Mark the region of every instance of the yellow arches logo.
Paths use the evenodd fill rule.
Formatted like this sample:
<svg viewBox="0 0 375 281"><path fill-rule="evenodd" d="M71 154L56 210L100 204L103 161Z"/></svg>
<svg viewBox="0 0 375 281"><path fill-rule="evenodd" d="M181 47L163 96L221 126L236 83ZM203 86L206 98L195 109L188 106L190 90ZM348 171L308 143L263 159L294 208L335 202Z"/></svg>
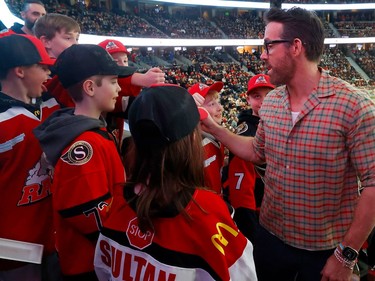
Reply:
<svg viewBox="0 0 375 281"><path fill-rule="evenodd" d="M216 224L216 228L218 232L218 233L212 236L211 239L212 242L215 247L224 255L225 255L225 252L223 247L226 247L228 244L229 243L222 233L222 229L224 229L228 232L235 237L237 237L238 233L236 230L229 226L223 223L220 222Z"/></svg>

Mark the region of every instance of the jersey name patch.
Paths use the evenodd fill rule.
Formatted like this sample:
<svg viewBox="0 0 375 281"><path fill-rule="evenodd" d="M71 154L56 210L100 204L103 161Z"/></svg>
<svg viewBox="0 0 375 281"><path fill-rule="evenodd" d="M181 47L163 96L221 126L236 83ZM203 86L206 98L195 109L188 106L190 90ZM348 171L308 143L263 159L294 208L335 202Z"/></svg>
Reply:
<svg viewBox="0 0 375 281"><path fill-rule="evenodd" d="M91 157L92 159L93 151L92 147L88 142L84 141L78 141L73 144L66 153L61 156L62 161L70 165L81 165L85 164L90 161Z"/></svg>
<svg viewBox="0 0 375 281"><path fill-rule="evenodd" d="M175 268L159 262L148 255L148 254L125 247L120 246L116 243L109 240L99 240L99 246L97 250L98 257L95 262L95 266L103 269L112 275L111 280L133 281L144 280L166 281L189 280L194 280L195 275L193 270Z"/></svg>

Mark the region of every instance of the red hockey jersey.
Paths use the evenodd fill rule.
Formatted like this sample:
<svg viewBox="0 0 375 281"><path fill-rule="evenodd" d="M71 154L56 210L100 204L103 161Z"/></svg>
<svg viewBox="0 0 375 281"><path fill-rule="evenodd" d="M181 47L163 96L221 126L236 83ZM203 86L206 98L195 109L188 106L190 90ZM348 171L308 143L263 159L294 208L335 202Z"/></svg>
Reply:
<svg viewBox="0 0 375 281"><path fill-rule="evenodd" d="M204 171L205 185L214 191L218 194L222 194L222 174L221 174L224 163L224 146L220 143L215 140L212 136L208 136L204 133L202 143L204 151Z"/></svg>
<svg viewBox="0 0 375 281"><path fill-rule="evenodd" d="M123 196L116 196L113 201L108 219L105 223L96 247L94 265L99 280L132 280L136 281L143 280L187 281L196 280L245 280L250 281L257 280L252 252L253 248L251 243L239 231L231 218L227 207L224 202L218 195L206 190L196 190L193 195L195 202L191 201L185 209L192 221L187 220L182 214L154 219L154 231L141 232L138 226L136 214Z"/></svg>
<svg viewBox="0 0 375 281"><path fill-rule="evenodd" d="M46 96L36 105L30 105L14 99L0 92L0 181L1 185L0 190L0 237L4 238L36 243L44 245L45 254L51 254L54 250L54 232L52 220L52 200L50 191L52 172L52 168L44 159L39 143L31 131L42 122L54 111L60 107L54 98ZM2 263L0 259L0 269Z"/></svg>
<svg viewBox="0 0 375 281"><path fill-rule="evenodd" d="M228 169L228 174L226 182L224 183L224 187L228 189L228 199L231 205L236 209L241 207L246 208L253 210L256 210L256 204L254 194L254 188L256 177L257 177L254 166L251 162L245 161L235 156L229 160Z"/></svg>
<svg viewBox="0 0 375 281"><path fill-rule="evenodd" d="M63 152L55 167L54 180L52 187L57 250L59 254L62 272L66 275L74 275L94 271L93 262L95 246L99 231L107 215L107 206L111 203L112 195L116 186L123 186L125 179L125 172L117 150L112 139L106 138L96 132L86 131L74 140ZM108 134L103 127L103 132Z"/></svg>

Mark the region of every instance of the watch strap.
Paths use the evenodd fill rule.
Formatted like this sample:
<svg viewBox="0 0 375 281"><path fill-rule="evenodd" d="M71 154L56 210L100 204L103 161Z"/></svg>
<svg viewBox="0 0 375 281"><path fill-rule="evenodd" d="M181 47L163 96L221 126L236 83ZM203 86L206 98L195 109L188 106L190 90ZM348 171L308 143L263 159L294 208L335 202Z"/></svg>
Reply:
<svg viewBox="0 0 375 281"><path fill-rule="evenodd" d="M339 247L337 247L334 252L334 255L339 262L345 267L350 269L353 270L356 263L356 259L355 261L351 261L342 256L341 251L340 253Z"/></svg>

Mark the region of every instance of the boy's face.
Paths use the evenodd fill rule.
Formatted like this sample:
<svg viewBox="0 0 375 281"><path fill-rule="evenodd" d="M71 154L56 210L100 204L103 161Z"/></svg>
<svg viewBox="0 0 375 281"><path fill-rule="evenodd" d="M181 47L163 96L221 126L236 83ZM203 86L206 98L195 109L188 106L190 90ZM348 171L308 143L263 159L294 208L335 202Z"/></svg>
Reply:
<svg viewBox="0 0 375 281"><path fill-rule="evenodd" d="M258 116L259 116L259 111L262 105L263 101L265 97L272 89L267 87L262 87L254 89L250 94L248 94L246 99L248 103L251 107L253 111L253 115Z"/></svg>
<svg viewBox="0 0 375 281"><path fill-rule="evenodd" d="M48 79L51 72L50 71L48 67L48 66L43 65L35 64L34 65L25 67L20 67L24 70L23 75L24 75L22 80L25 88L27 91L27 95L30 99L39 97L43 94L41 93L46 90L44 86L43 87L44 82Z"/></svg>
<svg viewBox="0 0 375 281"><path fill-rule="evenodd" d="M73 45L78 44L79 34L78 32L74 31L66 32L63 28L61 32L56 32L55 35L52 39L48 40L49 39L41 40L44 44L49 55L54 58L58 58L58 57L64 50Z"/></svg>
<svg viewBox="0 0 375 281"><path fill-rule="evenodd" d="M128 57L126 53L122 52L119 52L111 54L112 57L116 62L119 66L128 66Z"/></svg>
<svg viewBox="0 0 375 281"><path fill-rule="evenodd" d="M97 108L102 112L110 112L114 110L118 93L121 89L118 83L118 77L116 76L103 76L101 84L101 86L94 84L94 97Z"/></svg>
<svg viewBox="0 0 375 281"><path fill-rule="evenodd" d="M206 95L205 100L202 106L203 107L205 108L216 123L221 124L222 120L223 107L220 103L219 98L219 93L215 91L211 91Z"/></svg>

